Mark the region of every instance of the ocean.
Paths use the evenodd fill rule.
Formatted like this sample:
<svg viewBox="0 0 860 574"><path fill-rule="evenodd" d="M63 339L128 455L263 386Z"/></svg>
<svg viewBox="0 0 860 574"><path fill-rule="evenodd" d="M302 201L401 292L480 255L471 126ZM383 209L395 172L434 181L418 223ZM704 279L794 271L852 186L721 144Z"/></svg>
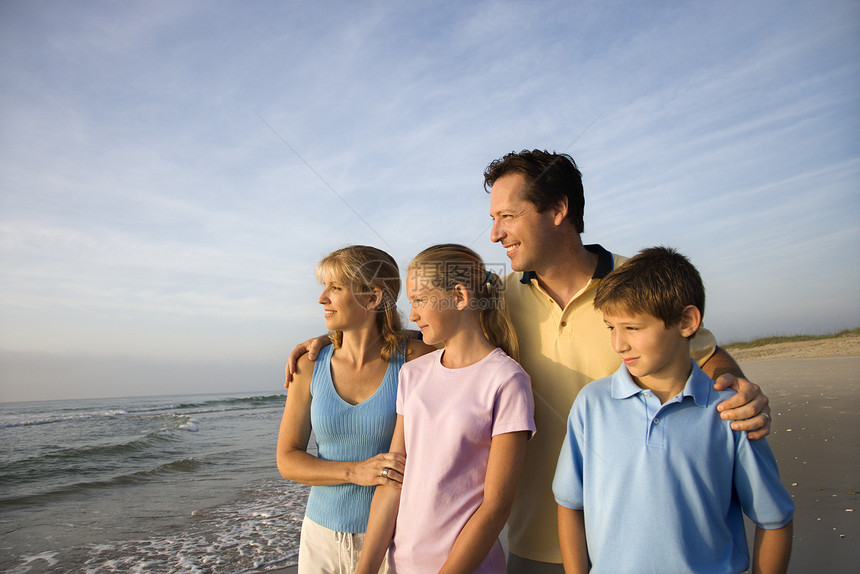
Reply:
<svg viewBox="0 0 860 574"><path fill-rule="evenodd" d="M285 394L259 393L222 394L111 399L0 403L0 571L10 574L57 572L109 573L126 572L259 573L296 564L300 528L309 487L281 479L276 467L275 448Z"/></svg>

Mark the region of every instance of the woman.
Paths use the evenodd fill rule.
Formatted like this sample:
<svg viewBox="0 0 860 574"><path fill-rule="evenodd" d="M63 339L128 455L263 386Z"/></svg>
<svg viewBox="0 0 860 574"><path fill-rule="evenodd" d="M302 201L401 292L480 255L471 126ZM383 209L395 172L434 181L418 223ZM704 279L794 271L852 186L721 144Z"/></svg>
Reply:
<svg viewBox="0 0 860 574"><path fill-rule="evenodd" d="M278 469L283 477L312 486L302 527L299 557L299 574L326 572L353 572L364 540L374 487L380 485L400 486L406 460L402 455L388 452L396 420L395 405L399 370L406 360L425 354L433 349L422 343L405 339L396 302L400 288L399 270L390 255L373 247L351 246L330 253L317 265L316 274L324 288L318 300L323 306L332 344L321 351L314 363L303 356L289 389L280 429L277 451ZM318 457L306 453L312 427L318 444Z"/></svg>

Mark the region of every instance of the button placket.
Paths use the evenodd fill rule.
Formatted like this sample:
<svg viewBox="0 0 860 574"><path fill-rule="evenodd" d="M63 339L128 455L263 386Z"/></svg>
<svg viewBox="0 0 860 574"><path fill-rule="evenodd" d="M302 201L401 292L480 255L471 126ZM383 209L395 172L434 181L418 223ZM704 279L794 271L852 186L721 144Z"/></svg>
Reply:
<svg viewBox="0 0 860 574"><path fill-rule="evenodd" d="M649 391L645 391L642 393L646 406L647 434L646 443L648 447L665 448L665 425L661 424L660 413L664 405L661 404L658 397Z"/></svg>

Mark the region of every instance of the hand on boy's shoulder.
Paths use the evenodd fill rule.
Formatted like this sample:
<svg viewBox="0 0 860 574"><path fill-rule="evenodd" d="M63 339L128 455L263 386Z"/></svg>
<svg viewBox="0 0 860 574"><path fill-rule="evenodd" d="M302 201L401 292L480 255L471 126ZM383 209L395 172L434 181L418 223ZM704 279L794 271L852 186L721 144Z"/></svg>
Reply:
<svg viewBox="0 0 860 574"><path fill-rule="evenodd" d="M733 397L737 394L737 390L733 388L729 388L721 389L711 387L711 399L709 402L713 405L717 405L720 403Z"/></svg>

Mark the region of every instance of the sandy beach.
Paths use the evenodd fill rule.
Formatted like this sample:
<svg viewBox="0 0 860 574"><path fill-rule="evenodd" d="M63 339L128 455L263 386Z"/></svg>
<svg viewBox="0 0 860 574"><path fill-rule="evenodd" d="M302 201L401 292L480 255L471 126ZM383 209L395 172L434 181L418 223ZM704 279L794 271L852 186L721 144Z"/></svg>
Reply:
<svg viewBox="0 0 860 574"><path fill-rule="evenodd" d="M832 573L856 572L860 559L857 542L860 537L858 494L860 490L860 464L858 460L858 442L860 438L860 336L799 343L786 343L732 352L750 379L763 386L772 402L773 430L768 439L778 459L782 480L795 500L794 543L789 572L799 574L817 571Z"/></svg>
<svg viewBox="0 0 860 574"><path fill-rule="evenodd" d="M856 572L860 557L858 550L860 531L858 495L860 491L860 464L858 460L858 441L860 437L860 336L794 343L783 343L732 352L750 379L763 387L771 401L773 421L772 432L768 439L778 459L782 479L795 501L794 542L789 572L795 574L819 571L835 574ZM279 573L295 573L295 567L275 571Z"/></svg>

